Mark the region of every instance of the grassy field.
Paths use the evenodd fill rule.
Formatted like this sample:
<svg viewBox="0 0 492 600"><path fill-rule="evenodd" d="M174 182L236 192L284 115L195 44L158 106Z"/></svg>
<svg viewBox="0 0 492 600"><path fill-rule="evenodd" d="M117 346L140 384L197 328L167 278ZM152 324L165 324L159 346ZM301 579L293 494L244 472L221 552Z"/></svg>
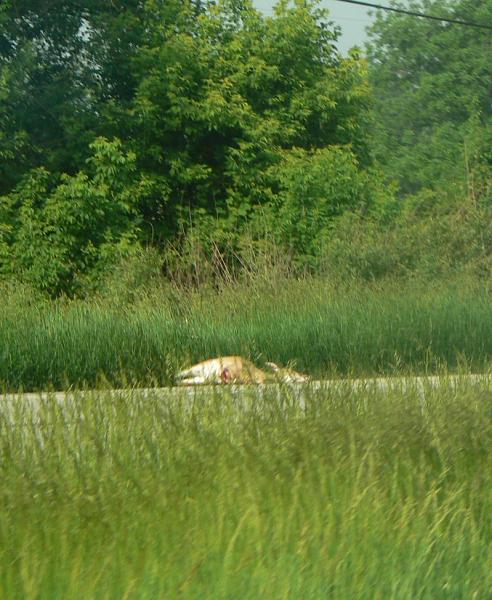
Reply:
<svg viewBox="0 0 492 600"><path fill-rule="evenodd" d="M0 597L5 600L128 599L322 599L391 599L490 598L492 549L492 393L489 385L464 381L455 388L448 385L427 392L424 399L417 389L395 390L388 394L372 389L353 391L347 383L335 389L305 392L303 410L290 389L260 396L253 386L240 403L224 388L198 394L193 401L146 398L130 390L113 399L101 391L82 397L65 410L48 401L35 415L19 405L0 426Z"/></svg>
<svg viewBox="0 0 492 600"><path fill-rule="evenodd" d="M294 282L231 287L218 291L186 293L170 289L149 293L130 303L117 298L50 302L32 298L24 293L4 293L0 307L0 384L6 389L64 389L70 385L96 385L101 378L116 386L172 383L176 370L197 361L218 355L243 354L260 364L267 359L284 365L293 360L298 368L316 377L354 376L380 374L440 372L460 368L476 371L488 370L492 357L492 295L485 285L470 285L464 281L433 286L415 282L396 285L334 287L320 279Z"/></svg>

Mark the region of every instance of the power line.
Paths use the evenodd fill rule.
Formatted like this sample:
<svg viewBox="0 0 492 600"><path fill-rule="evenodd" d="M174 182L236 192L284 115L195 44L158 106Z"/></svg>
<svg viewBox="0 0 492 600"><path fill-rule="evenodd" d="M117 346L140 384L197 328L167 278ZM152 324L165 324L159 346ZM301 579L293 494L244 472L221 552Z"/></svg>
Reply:
<svg viewBox="0 0 492 600"><path fill-rule="evenodd" d="M337 0L337 1L369 7L398 13L430 19L450 23L479 28L490 30L492 30L492 26L470 22L458 19L451 19L443 17L439 17L415 11L409 11L404 9L379 5L359 0Z"/></svg>

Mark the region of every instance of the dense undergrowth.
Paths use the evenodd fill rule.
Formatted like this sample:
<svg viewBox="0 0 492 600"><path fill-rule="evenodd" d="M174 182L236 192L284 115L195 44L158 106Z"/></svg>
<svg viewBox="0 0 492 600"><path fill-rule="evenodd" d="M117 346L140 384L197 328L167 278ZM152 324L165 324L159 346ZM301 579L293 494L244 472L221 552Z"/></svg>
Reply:
<svg viewBox="0 0 492 600"><path fill-rule="evenodd" d="M465 380L423 393L413 386L384 393L371 388L355 391L350 385L304 392L304 409L288 387L279 394L249 390L241 403L223 388L197 395L195 400L160 398L128 391L115 398L101 392L78 397L73 404L44 403L34 414L23 404L1 404L0 461L0 594L3 599L39 600L133 598L293 599L391 599L488 598L492 587L491 558L492 415L490 386Z"/></svg>
<svg viewBox="0 0 492 600"><path fill-rule="evenodd" d="M423 373L460 369L487 371L492 355L492 321L491 294L487 285L462 279L432 285L425 281L386 282L370 285L336 285L320 278L307 278L302 280L259 281L225 286L220 289L181 290L170 286L152 289L127 299L118 294L96 297L91 300L46 300L23 291L5 290L0 308L0 380L5 388L30 390L107 383L112 386L172 384L175 371L188 364L218 355L241 354L260 364L269 359L282 364L292 363L315 378L380 374Z"/></svg>

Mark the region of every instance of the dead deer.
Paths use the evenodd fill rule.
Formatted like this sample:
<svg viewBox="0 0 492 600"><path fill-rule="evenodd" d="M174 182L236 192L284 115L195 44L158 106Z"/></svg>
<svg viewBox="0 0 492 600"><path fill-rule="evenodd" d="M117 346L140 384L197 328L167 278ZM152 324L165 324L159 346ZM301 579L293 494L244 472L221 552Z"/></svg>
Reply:
<svg viewBox="0 0 492 600"><path fill-rule="evenodd" d="M275 363L265 363L272 373L268 373L258 368L250 361L240 356L224 356L204 361L178 373L176 377L178 385L220 384L225 383L247 384L256 383L261 384L269 381L298 382L304 382L310 379L306 376L290 369L279 368Z"/></svg>
<svg viewBox="0 0 492 600"><path fill-rule="evenodd" d="M290 368L282 368L272 362L267 362L265 365L273 371L274 380L280 381L288 383L298 383L305 382L309 381L309 377Z"/></svg>

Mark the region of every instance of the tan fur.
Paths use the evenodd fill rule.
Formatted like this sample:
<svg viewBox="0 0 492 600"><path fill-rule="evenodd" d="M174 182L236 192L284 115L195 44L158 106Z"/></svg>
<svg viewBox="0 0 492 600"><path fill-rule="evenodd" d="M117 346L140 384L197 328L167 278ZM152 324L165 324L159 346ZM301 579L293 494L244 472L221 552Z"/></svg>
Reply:
<svg viewBox="0 0 492 600"><path fill-rule="evenodd" d="M290 368L282 368L278 367L275 363L271 362L267 362L265 365L273 371L274 379L278 381L282 381L288 383L296 383L305 382L309 381L309 377Z"/></svg>
<svg viewBox="0 0 492 600"><path fill-rule="evenodd" d="M234 383L264 383L266 379L265 373L256 367L252 362L239 356L225 356L207 360L199 363L177 374L178 384L183 385Z"/></svg>
<svg viewBox="0 0 492 600"><path fill-rule="evenodd" d="M178 373L176 377L178 385L220 384L225 383L244 384L274 382L281 382L291 383L308 381L309 377L290 369L280 368L274 363L266 363L266 366L273 372L267 373L257 367L250 361L240 356L225 356L203 361Z"/></svg>

